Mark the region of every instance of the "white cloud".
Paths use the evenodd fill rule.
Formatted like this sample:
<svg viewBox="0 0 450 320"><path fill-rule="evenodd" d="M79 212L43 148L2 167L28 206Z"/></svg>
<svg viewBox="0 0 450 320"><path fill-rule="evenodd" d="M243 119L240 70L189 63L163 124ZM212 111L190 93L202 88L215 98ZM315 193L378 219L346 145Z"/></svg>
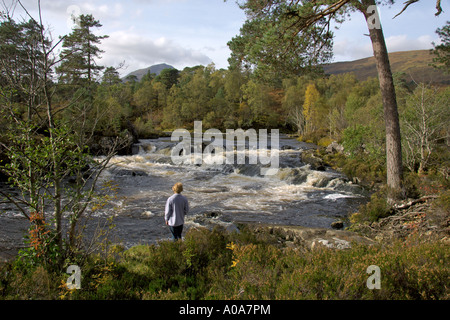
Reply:
<svg viewBox="0 0 450 320"><path fill-rule="evenodd" d="M373 55L372 47L369 39L366 41L358 41L346 39L334 42L333 52L334 50L334 61L347 61L360 59L368 57Z"/></svg>
<svg viewBox="0 0 450 320"><path fill-rule="evenodd" d="M367 39L351 39L345 38L335 42L334 45L334 61L347 61L360 59L373 56L373 50L369 37L364 37ZM424 35L413 38L407 35L401 34L403 35L396 35L388 37L385 39L388 52L415 50L423 50L432 48L432 42L438 42L438 39L433 38L431 35Z"/></svg>
<svg viewBox="0 0 450 320"><path fill-rule="evenodd" d="M105 20L113 18L118 18L123 15L124 11L123 7L121 3L107 4L102 4L97 6L92 4L91 2L85 2L80 5L81 9L81 13L88 13L92 14L96 18L103 19Z"/></svg>
<svg viewBox="0 0 450 320"><path fill-rule="evenodd" d="M386 44L389 52L413 50L429 49L433 48L431 43L435 40L429 35L423 35L416 38L412 39L406 35L401 35L393 36L386 38Z"/></svg>
<svg viewBox="0 0 450 320"><path fill-rule="evenodd" d="M108 53L100 64L116 66L123 60L128 68L122 73L127 73L137 69L147 67L154 64L164 62L180 68L186 65L209 64L212 60L204 54L198 51L188 48L183 47L171 40L163 37L156 39L152 39L144 35L140 35L132 32L118 31L110 34L108 39L103 40L102 49Z"/></svg>
<svg viewBox="0 0 450 320"><path fill-rule="evenodd" d="M116 66L125 59L130 71L136 68L146 67L154 63L167 62L180 69L189 66L200 64L206 65L214 61L219 68L226 68L228 64L227 60L230 52L226 44L237 33L244 20L244 13L235 5L234 1L224 2L220 0L132 0L128 1L122 0L41 0L44 24L51 32L53 39L71 33L73 24L70 14L92 14L103 26L93 30L96 35L109 35L109 39L104 39L101 47L104 51L101 65ZM38 17L37 0L20 0L34 17ZM16 18L25 17L23 11L18 7L16 11ZM0 0L8 3L17 0Z"/></svg>
<svg viewBox="0 0 450 320"><path fill-rule="evenodd" d="M76 8L76 12L82 14L92 14L97 19L110 19L117 18L123 15L124 11L123 4L119 2L103 1L105 0L99 1L94 0L88 1L75 0L71 1L56 0L42 1L40 6L45 17L49 18L51 23L53 19L65 19L70 18L69 8ZM33 0L22 0L23 5L35 16L37 16L37 1ZM13 0L9 0L10 3ZM7 4L8 0L6 0Z"/></svg>

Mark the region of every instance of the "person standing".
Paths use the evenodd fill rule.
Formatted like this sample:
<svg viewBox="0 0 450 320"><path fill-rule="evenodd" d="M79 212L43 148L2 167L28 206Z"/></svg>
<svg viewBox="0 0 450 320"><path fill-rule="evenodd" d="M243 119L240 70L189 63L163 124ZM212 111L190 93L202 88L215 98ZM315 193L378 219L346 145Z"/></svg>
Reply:
<svg viewBox="0 0 450 320"><path fill-rule="evenodd" d="M181 194L183 187L182 183L176 183L172 188L174 194L168 198L166 203L165 210L165 223L169 228L172 234L174 242L181 238L181 235L183 230L184 222L184 216L188 213L189 209L189 204L187 198Z"/></svg>

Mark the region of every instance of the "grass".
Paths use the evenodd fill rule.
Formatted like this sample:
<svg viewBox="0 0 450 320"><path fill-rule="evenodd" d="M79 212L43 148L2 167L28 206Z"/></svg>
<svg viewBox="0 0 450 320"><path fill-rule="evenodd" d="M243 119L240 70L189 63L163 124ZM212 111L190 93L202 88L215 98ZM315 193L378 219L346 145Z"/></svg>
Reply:
<svg viewBox="0 0 450 320"><path fill-rule="evenodd" d="M108 257L92 256L82 268L81 290L68 290L64 283L69 276L63 272L53 273L42 268L24 269L15 266L14 262L2 267L0 273L0 299L98 299L102 300L165 299L322 299L449 299L449 247L441 241L423 243L415 240L368 246L354 244L350 250L334 250L323 248L308 250L284 247L267 236L252 234L244 228L240 233L229 233L219 228L212 230L201 228L189 230L182 242L163 241L155 245L141 245ZM370 265L378 265L381 271L381 289L368 290L366 282L369 277L366 271Z"/></svg>

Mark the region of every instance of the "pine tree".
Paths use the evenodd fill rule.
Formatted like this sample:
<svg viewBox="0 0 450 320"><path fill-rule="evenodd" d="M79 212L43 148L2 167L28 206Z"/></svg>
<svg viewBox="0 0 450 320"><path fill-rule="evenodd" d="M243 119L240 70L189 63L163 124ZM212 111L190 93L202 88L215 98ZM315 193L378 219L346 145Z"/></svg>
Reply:
<svg viewBox="0 0 450 320"><path fill-rule="evenodd" d="M121 83L121 81L119 73L116 68L112 67L107 67L104 72L103 75L102 79L102 83L106 85L113 85Z"/></svg>
<svg viewBox="0 0 450 320"><path fill-rule="evenodd" d="M437 68L443 69L445 72L450 73L450 21L447 21L445 26L436 30L436 32L439 36L442 44L437 45L433 43L434 49L432 51L435 56L433 60L435 64L434 66Z"/></svg>
<svg viewBox="0 0 450 320"><path fill-rule="evenodd" d="M49 50L50 44L49 40L41 35L41 30L36 21L32 20L16 23L10 16L1 17L0 24L0 85L2 89L0 96L6 99L0 109L10 106L12 102L23 105L27 120L31 120L33 115L37 113L40 106L38 96L42 92L42 88L45 84L40 77L45 71L43 62L45 50ZM9 113L21 118L20 112L14 111L10 108Z"/></svg>
<svg viewBox="0 0 450 320"><path fill-rule="evenodd" d="M78 25L74 28L73 32L66 37L63 42L63 49L61 53L61 57L62 61L60 66L56 70L59 75L60 82L78 87L80 86L89 87L97 80L99 73L104 67L97 65L95 59L98 59L103 51L99 49L97 45L108 36L96 36L91 29L103 26L91 15L80 15Z"/></svg>

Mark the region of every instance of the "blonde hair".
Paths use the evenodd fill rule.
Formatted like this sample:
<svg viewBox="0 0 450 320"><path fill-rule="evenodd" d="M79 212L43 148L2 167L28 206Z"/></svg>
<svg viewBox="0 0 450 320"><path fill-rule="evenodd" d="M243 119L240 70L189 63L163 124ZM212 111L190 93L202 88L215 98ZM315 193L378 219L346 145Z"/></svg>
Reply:
<svg viewBox="0 0 450 320"><path fill-rule="evenodd" d="M175 184L172 188L172 190L176 193L181 193L183 191L183 187L182 183L179 183L179 182Z"/></svg>

